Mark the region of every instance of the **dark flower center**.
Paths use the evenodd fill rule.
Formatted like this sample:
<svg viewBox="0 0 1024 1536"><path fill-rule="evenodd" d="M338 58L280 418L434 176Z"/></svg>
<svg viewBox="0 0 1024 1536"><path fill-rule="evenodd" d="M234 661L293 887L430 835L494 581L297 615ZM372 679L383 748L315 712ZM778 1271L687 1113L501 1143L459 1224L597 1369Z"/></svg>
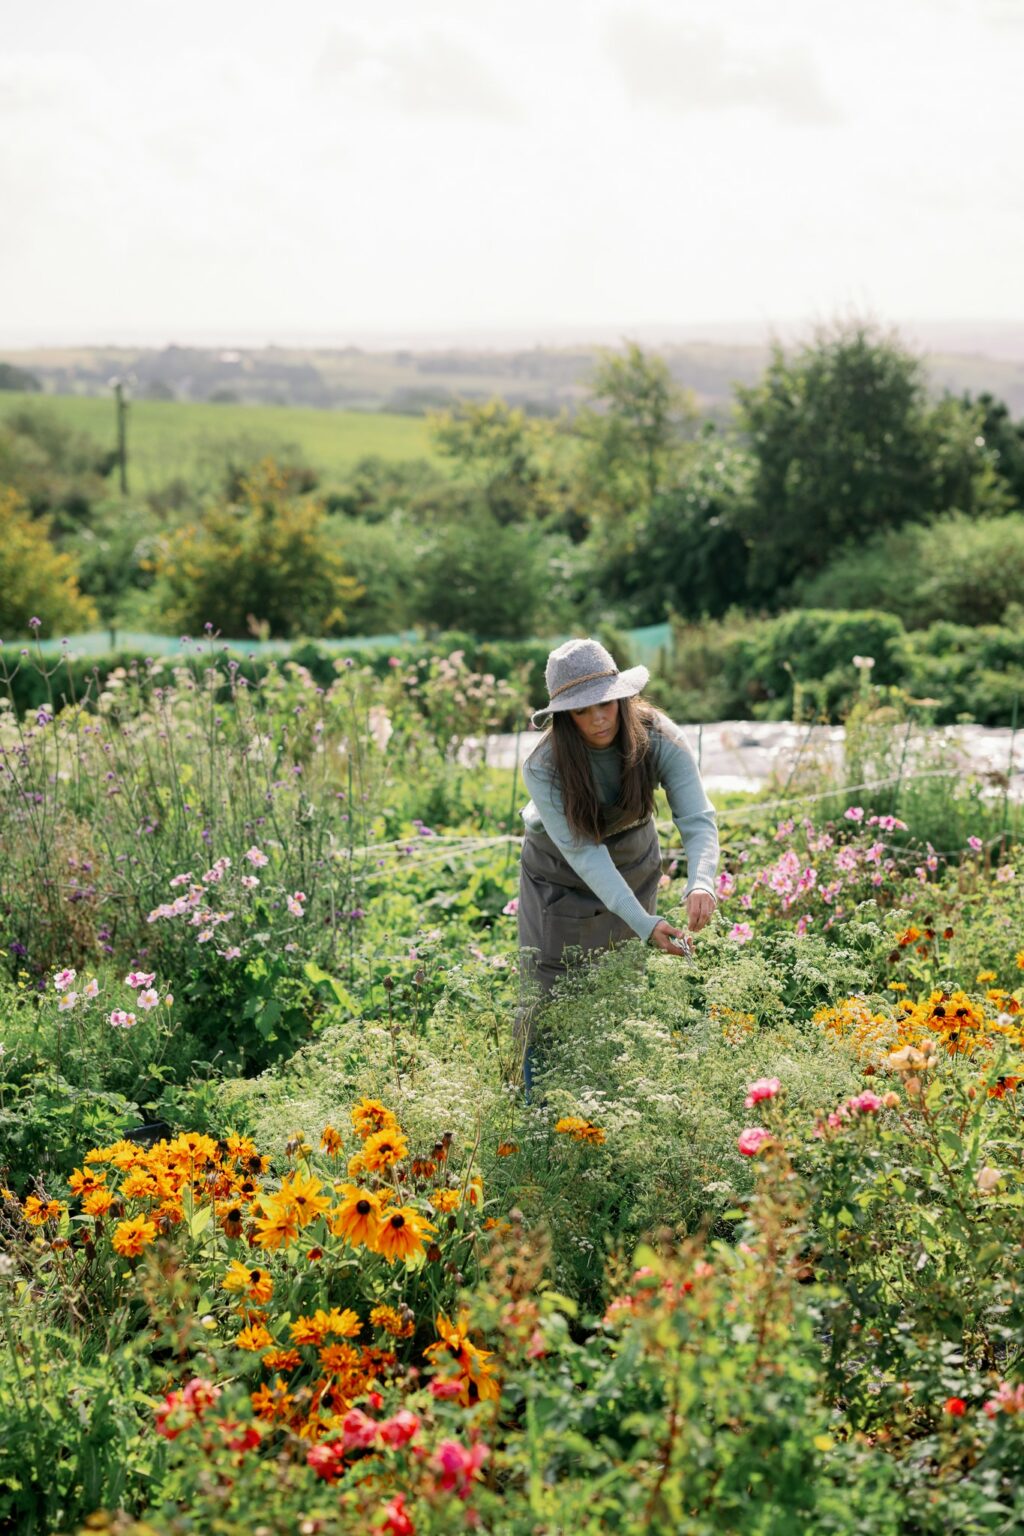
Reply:
<svg viewBox="0 0 1024 1536"><path fill-rule="evenodd" d="M399 1229L405 1225L405 1217L399 1214L395 1214L391 1219L391 1225L395 1230Z"/></svg>
<svg viewBox="0 0 1024 1536"><path fill-rule="evenodd" d="M371 1211L371 1203L363 1198L357 1202L356 1208L359 1214L365 1216Z"/></svg>

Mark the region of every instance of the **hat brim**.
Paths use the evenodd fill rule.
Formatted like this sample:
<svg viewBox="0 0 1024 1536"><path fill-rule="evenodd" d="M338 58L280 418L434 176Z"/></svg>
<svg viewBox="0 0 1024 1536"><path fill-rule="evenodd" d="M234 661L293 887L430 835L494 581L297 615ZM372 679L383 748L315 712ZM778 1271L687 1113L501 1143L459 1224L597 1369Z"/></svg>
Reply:
<svg viewBox="0 0 1024 1536"><path fill-rule="evenodd" d="M649 680L649 670L642 664L620 672L614 677L599 679L576 688L567 689L564 694L531 715L531 723L537 727L555 713L585 708L598 703L636 695L644 688Z"/></svg>

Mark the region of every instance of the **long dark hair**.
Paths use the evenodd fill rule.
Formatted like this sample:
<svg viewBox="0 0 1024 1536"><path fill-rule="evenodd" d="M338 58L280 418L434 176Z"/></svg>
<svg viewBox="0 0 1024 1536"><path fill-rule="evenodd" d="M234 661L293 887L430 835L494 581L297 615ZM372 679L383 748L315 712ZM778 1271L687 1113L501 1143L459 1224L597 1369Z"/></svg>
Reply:
<svg viewBox="0 0 1024 1536"><path fill-rule="evenodd" d="M561 787L564 811L569 827L576 838L599 842L603 835L601 809L585 741L568 710L553 713L550 737L553 766ZM653 814L656 782L650 736L658 718L657 711L634 696L619 699L619 727L615 743L622 755L620 788L616 805L626 826Z"/></svg>

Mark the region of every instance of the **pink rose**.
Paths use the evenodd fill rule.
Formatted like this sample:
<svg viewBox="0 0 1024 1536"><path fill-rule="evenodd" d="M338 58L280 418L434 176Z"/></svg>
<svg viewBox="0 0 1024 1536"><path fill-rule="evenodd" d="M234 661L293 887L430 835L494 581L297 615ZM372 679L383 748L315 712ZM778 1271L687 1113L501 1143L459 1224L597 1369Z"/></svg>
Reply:
<svg viewBox="0 0 1024 1536"><path fill-rule="evenodd" d="M755 1156L765 1142L771 1139L770 1131L760 1126L753 1126L745 1129L740 1135L737 1143L739 1152L746 1156Z"/></svg>
<svg viewBox="0 0 1024 1536"><path fill-rule="evenodd" d="M765 1077L755 1081L748 1086L747 1094L745 1100L745 1107L752 1108L756 1103L772 1099L780 1092L782 1082L776 1077Z"/></svg>

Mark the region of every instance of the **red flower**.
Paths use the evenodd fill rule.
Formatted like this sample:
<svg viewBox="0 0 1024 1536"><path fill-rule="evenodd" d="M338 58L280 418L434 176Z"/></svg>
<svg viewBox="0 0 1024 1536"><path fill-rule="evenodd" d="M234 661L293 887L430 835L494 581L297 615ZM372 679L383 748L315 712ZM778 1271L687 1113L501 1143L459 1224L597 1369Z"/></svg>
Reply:
<svg viewBox="0 0 1024 1536"><path fill-rule="evenodd" d="M396 1448L406 1445L419 1431L420 1421L416 1415L407 1409L402 1409L392 1417L382 1422L379 1426L380 1439L386 1444Z"/></svg>
<svg viewBox="0 0 1024 1536"><path fill-rule="evenodd" d="M413 1521L405 1508L405 1494L396 1494L384 1508L384 1518L379 1530L391 1533L390 1536L415 1536L415 1527Z"/></svg>
<svg viewBox="0 0 1024 1536"><path fill-rule="evenodd" d="M306 1456L307 1463L319 1477L328 1482L334 1482L341 1473L343 1464L343 1449L339 1442L322 1442L308 1449Z"/></svg>
<svg viewBox="0 0 1024 1536"><path fill-rule="evenodd" d="M959 1417L965 1414L967 1405L964 1399L957 1397L950 1397L945 1400L944 1407L944 1412L950 1416Z"/></svg>

